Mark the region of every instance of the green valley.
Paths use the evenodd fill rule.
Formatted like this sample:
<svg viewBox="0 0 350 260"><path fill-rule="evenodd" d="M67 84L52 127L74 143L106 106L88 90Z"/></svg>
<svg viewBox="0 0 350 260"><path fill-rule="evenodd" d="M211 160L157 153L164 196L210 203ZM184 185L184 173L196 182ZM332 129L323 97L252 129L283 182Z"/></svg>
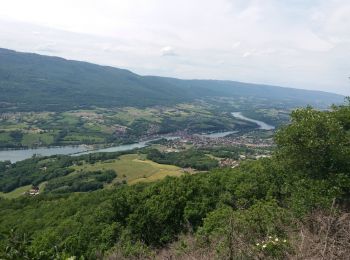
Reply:
<svg viewBox="0 0 350 260"><path fill-rule="evenodd" d="M195 164L202 155L212 152L213 156L207 156L209 162L222 155L237 158L242 151L226 149L199 151L187 150L163 154L165 149L153 150L166 146L168 141L160 141L153 146L129 152L88 154L75 157L65 156L40 157L18 162L14 164L1 163L0 187L8 186L17 193L16 186L46 182L44 191L37 196L23 196L16 199L0 198L0 232L2 236L0 240L1 257L7 259L66 259L72 257L88 259L161 259L165 257L180 259L189 257L196 259L253 259L257 256L263 259L285 259L289 257L305 256L346 259L349 248L348 210L350 185L349 166L350 147L349 142L350 104L335 107L330 111L321 111L310 108L294 110L291 115L291 123L278 130L274 137L276 146L269 158L243 160L238 167L212 168L205 172L182 173L181 168L167 165L169 159L178 165L192 157ZM91 187L92 182L98 190L87 192L81 192ZM337 245L327 244L336 240ZM323 248L322 252L313 248Z"/></svg>

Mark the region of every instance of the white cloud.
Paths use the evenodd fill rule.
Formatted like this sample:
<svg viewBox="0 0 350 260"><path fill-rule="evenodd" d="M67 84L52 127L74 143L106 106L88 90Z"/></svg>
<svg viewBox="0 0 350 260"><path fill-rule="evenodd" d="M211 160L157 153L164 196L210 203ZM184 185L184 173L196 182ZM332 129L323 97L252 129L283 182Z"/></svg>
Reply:
<svg viewBox="0 0 350 260"><path fill-rule="evenodd" d="M236 42L232 45L232 49L236 49L242 44L240 43L242 42L238 41Z"/></svg>
<svg viewBox="0 0 350 260"><path fill-rule="evenodd" d="M249 51L245 52L244 52L242 56L244 58L251 56L253 54Z"/></svg>
<svg viewBox="0 0 350 260"><path fill-rule="evenodd" d="M173 47L169 46L166 46L162 48L161 51L161 55L164 56L177 56L177 55Z"/></svg>

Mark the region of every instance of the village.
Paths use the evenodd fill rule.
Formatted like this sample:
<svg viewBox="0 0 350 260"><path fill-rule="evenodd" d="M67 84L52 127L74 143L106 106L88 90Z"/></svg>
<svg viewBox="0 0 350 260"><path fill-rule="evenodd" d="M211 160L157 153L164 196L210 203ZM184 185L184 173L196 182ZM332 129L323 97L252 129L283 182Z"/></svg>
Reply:
<svg viewBox="0 0 350 260"><path fill-rule="evenodd" d="M160 142L163 147L163 152L167 153L184 151L190 148L201 150L216 148L222 148L223 150L226 148L236 148L241 151L237 157L238 158L223 158L213 157L219 161L219 167L227 167L234 168L239 166L240 162L248 159L252 159L254 160L271 156L271 152L275 145L272 137L263 138L258 134L252 132L244 134L228 134L227 136L217 137L212 137L206 134L190 134L183 132L177 132L176 135L165 140L161 138Z"/></svg>
<svg viewBox="0 0 350 260"><path fill-rule="evenodd" d="M266 148L268 149L274 147L274 142L272 137L264 138L252 133L242 134L229 134L225 136L219 137L211 137L210 135L202 134L191 134L184 132L177 132L169 137L165 137L167 140L166 144L169 151L178 151L186 149L190 145L195 148L207 148L221 146L242 146L252 148Z"/></svg>

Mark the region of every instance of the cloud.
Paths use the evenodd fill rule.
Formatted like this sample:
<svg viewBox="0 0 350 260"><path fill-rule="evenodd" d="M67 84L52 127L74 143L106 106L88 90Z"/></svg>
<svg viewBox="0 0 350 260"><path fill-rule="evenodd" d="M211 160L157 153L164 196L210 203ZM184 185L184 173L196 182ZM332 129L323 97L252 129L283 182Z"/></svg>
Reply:
<svg viewBox="0 0 350 260"><path fill-rule="evenodd" d="M253 54L249 51L245 52L244 52L242 56L244 58L251 56Z"/></svg>
<svg viewBox="0 0 350 260"><path fill-rule="evenodd" d="M161 49L161 55L164 56L177 56L177 54L174 49L174 48L170 46L166 46L162 48Z"/></svg>
<svg viewBox="0 0 350 260"><path fill-rule="evenodd" d="M242 44L240 43L242 42L238 41L236 42L232 45L232 49L236 49Z"/></svg>

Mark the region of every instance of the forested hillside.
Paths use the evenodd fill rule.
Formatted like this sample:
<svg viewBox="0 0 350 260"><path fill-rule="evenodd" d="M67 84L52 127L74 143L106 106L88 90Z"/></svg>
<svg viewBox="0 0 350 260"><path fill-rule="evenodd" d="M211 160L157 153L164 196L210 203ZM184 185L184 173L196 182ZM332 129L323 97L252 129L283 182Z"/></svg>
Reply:
<svg viewBox="0 0 350 260"><path fill-rule="evenodd" d="M86 193L68 193L64 195L45 194L13 200L0 199L0 259L64 259L75 256L79 259L171 259L348 259L350 252L349 206L350 199L350 103L343 106L334 106L331 111L319 111L309 108L296 110L291 115L291 123L278 131L275 137L277 148L272 158L246 162L234 169L216 170L192 175L188 174L178 178L170 177L158 182L133 185L121 185L117 188Z"/></svg>
<svg viewBox="0 0 350 260"><path fill-rule="evenodd" d="M261 99L268 103L272 101L284 104L289 104L294 106L310 104L318 106L341 102L344 98L340 95L316 91L311 91L229 81L205 80L187 80L150 76L141 76L126 70L83 62L67 60L60 58L27 53L22 53L0 48L0 111L64 111L83 108L100 107L121 107L130 106L141 107L161 105L168 105L192 101L198 99L212 97L232 97L236 98L245 97Z"/></svg>

